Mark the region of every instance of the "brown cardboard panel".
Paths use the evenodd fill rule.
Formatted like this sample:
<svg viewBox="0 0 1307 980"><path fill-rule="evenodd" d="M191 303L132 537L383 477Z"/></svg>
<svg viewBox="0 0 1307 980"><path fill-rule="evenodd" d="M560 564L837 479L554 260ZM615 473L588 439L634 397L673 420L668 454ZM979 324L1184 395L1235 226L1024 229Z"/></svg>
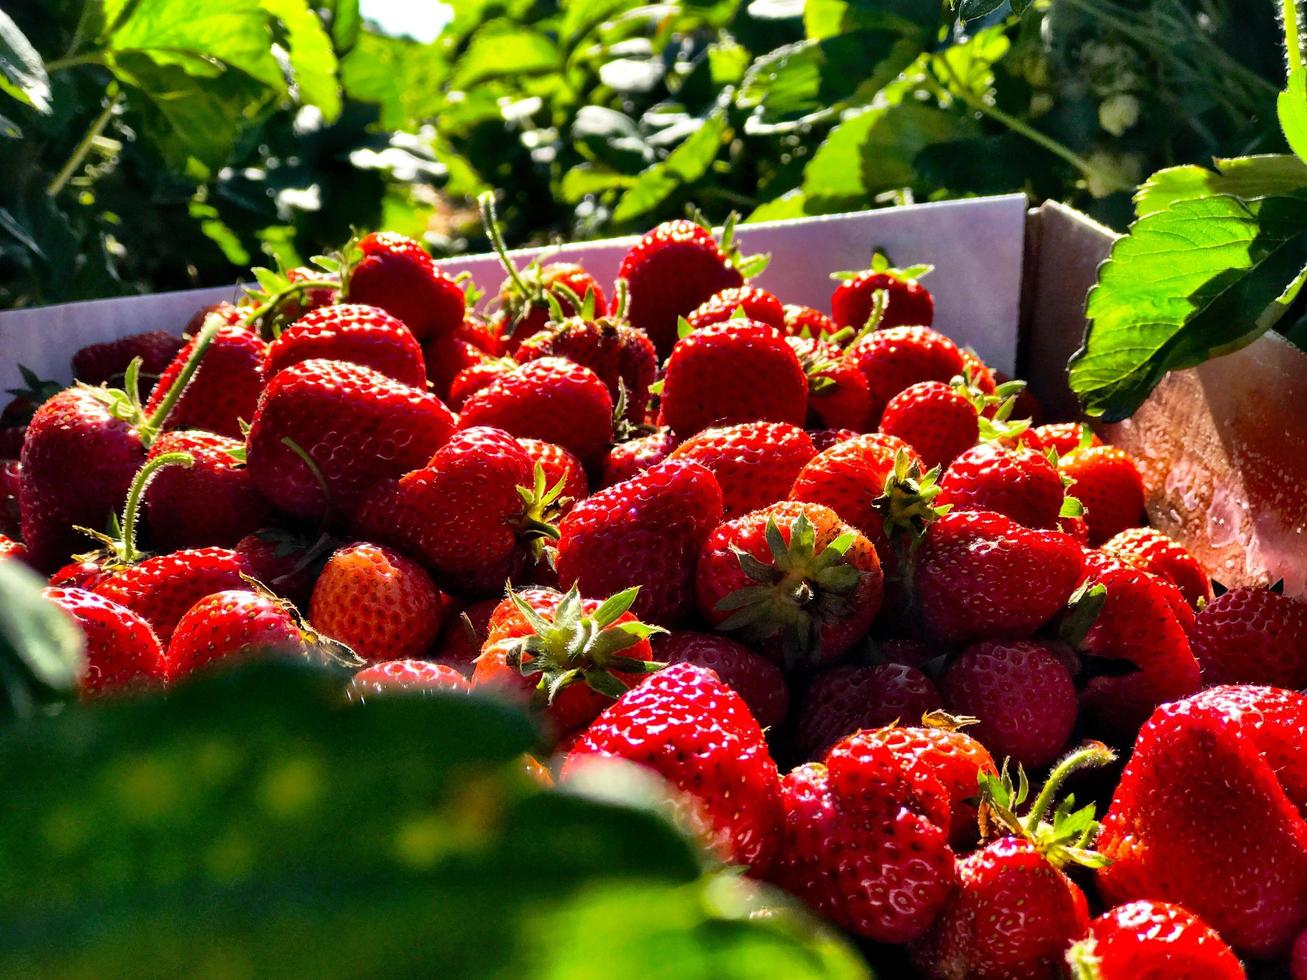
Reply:
<svg viewBox="0 0 1307 980"><path fill-rule="evenodd" d="M1135 454L1143 466L1149 493L1148 508L1153 524L1190 547L1215 578L1229 586L1270 583L1283 577L1286 593L1307 595L1307 412L1307 355L1270 333L1243 350L1168 377L1130 420L1105 428L1104 436Z"/></svg>

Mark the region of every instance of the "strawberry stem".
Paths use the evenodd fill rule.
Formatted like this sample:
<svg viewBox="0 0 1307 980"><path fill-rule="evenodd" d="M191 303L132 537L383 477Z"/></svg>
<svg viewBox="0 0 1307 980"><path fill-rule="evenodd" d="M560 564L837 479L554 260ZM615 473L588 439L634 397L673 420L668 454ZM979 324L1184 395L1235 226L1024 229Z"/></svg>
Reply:
<svg viewBox="0 0 1307 980"><path fill-rule="evenodd" d="M141 444L148 449L161 431L184 391L198 370L208 348L223 325L222 320L209 316L196 336L192 349L181 371L154 412L138 428Z"/></svg>
<svg viewBox="0 0 1307 980"><path fill-rule="evenodd" d="M486 191L478 198L484 227L494 250L508 275L523 296L530 296L532 291L528 285L522 278L519 271L508 255L507 248L497 221L493 191Z"/></svg>
<svg viewBox="0 0 1307 980"><path fill-rule="evenodd" d="M185 452L162 453L147 461L134 477L127 496L121 523L121 537L115 549L118 557L124 564L131 564L137 559L136 536L140 505L148 486L163 469L173 466L191 467L194 463L193 455Z"/></svg>
<svg viewBox="0 0 1307 980"><path fill-rule="evenodd" d="M1032 832L1042 822L1065 780L1073 773L1083 768L1109 765L1117 759L1115 753L1101 742L1090 742L1068 754L1053 768L1023 821L1028 831Z"/></svg>

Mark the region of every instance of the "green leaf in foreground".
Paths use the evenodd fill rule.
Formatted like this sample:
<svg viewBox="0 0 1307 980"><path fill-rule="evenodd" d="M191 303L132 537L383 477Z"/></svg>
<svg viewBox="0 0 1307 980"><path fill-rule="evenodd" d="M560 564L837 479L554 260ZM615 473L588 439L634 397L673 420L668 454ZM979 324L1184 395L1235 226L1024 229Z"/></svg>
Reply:
<svg viewBox="0 0 1307 980"><path fill-rule="evenodd" d="M49 79L41 56L7 13L0 9L0 90L5 91L16 99L44 114L51 113L51 92Z"/></svg>
<svg viewBox="0 0 1307 980"><path fill-rule="evenodd" d="M542 789L524 770L520 756L537 738L532 722L517 708L475 696L448 693L347 704L338 678L300 665L261 664L206 678L162 696L83 705L0 733L0 763L7 789L0 806L0 969L4 975L81 976L233 975L512 977L648 975L648 966L672 956L678 977L752 976L769 959L799 977L856 977L866 974L850 948L778 896L739 879L719 884L690 840L641 794L619 792L629 767L605 780L606 793ZM750 917L765 898L771 917Z"/></svg>
<svg viewBox="0 0 1307 980"><path fill-rule="evenodd" d="M38 706L65 700L75 696L84 666L83 650L84 642L80 629L62 610L42 596L44 581L17 560L0 560L0 652L0 687L4 693L0 716L28 717Z"/></svg>
<svg viewBox="0 0 1307 980"><path fill-rule="evenodd" d="M1071 359L1069 381L1088 414L1113 422L1129 416L1168 371L1190 367L1245 346L1276 323L1300 290L1307 265L1307 200L1285 196L1247 202L1225 195L1181 201L1141 219L1115 245L1087 302L1089 326L1084 346Z"/></svg>
<svg viewBox="0 0 1307 980"><path fill-rule="evenodd" d="M1193 165L1179 166L1160 170L1152 175L1140 186L1135 196L1136 216L1140 218L1166 209L1178 201L1223 194L1249 200L1292 194L1307 189L1307 164L1294 155L1278 154L1213 160L1214 169Z"/></svg>

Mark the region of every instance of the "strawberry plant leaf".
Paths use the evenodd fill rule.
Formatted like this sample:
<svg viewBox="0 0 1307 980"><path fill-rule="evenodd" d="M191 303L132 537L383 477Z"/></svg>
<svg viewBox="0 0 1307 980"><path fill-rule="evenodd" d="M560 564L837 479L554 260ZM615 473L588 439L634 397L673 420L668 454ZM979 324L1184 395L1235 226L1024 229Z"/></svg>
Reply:
<svg viewBox="0 0 1307 980"><path fill-rule="evenodd" d="M808 39L820 39L865 28L888 28L906 32L923 29L933 32L938 29L940 22L940 4L932 0L807 0L803 7L804 26Z"/></svg>
<svg viewBox="0 0 1307 980"><path fill-rule="evenodd" d="M82 633L69 616L42 596L44 581L17 560L0 560L0 592L5 598L0 605L0 686L3 690L0 712L3 717L26 717L32 715L40 706L70 699L75 696L84 664Z"/></svg>
<svg viewBox="0 0 1307 980"><path fill-rule="evenodd" d="M689 136L662 161L653 165L642 172L631 187L623 193L612 216L617 223L629 223L664 203L667 197L679 187L695 182L706 174L729 134L725 112L714 112Z"/></svg>
<svg viewBox="0 0 1307 980"><path fill-rule="evenodd" d="M48 115L52 112L50 83L43 59L28 39L4 10L0 8L0 88L15 99L43 114Z"/></svg>
<svg viewBox="0 0 1307 980"><path fill-rule="evenodd" d="M318 16L304 0L263 0L263 7L278 20L285 30L288 61L298 89L301 102L317 106L328 124L338 118L342 107L340 86L337 75L337 61L332 41Z"/></svg>
<svg viewBox="0 0 1307 980"><path fill-rule="evenodd" d="M1135 196L1136 217L1143 217L1166 209L1178 201L1223 194L1234 196L1244 200L1254 200L1307 190L1307 164L1294 155L1279 154L1213 160L1213 169L1192 165L1167 168L1153 174L1140 186Z"/></svg>
<svg viewBox="0 0 1307 980"><path fill-rule="evenodd" d="M984 17L1003 7L1007 0L962 0L957 5L957 11L958 19L964 23Z"/></svg>
<svg viewBox="0 0 1307 980"><path fill-rule="evenodd" d="M1307 160L1307 69L1299 67L1291 71L1288 76L1285 89L1277 97L1277 115L1284 135L1294 153L1301 159Z"/></svg>
<svg viewBox="0 0 1307 980"><path fill-rule="evenodd" d="M1113 421L1128 417L1168 371L1189 367L1249 344L1278 321L1301 289L1307 265L1307 198L1281 197L1245 202L1226 194L1176 203L1166 210L1141 218L1113 248L1088 299L1087 313L1090 323L1083 347L1071 358L1069 381L1088 415Z"/></svg>

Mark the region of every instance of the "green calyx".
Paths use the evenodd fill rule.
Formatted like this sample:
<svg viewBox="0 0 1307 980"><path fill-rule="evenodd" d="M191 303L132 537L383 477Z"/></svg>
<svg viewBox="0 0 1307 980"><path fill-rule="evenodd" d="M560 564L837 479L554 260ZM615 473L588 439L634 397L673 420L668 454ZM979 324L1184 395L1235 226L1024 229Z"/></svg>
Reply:
<svg viewBox="0 0 1307 980"><path fill-rule="evenodd" d="M1101 968L1101 959L1097 951L1097 943L1091 935L1073 944L1066 952L1066 961L1070 968L1070 974L1073 980L1103 980Z"/></svg>
<svg viewBox="0 0 1307 980"><path fill-rule="evenodd" d="M731 549L748 579L755 584L742 587L719 600L715 611L729 614L717 627L725 631L737 631L754 642L780 641L787 665L796 666L819 649L821 624L847 616L851 610L850 598L865 574L844 559L857 534L849 530L818 551L814 527L801 513L791 526L788 542L773 517L769 517L764 531L771 561L762 561L735 545Z"/></svg>
<svg viewBox="0 0 1307 980"><path fill-rule="evenodd" d="M516 641L506 658L508 665L529 677L538 676L537 697L548 705L569 685L581 682L605 696L616 699L627 691L627 684L615 673L642 674L662 669L664 663L636 659L622 654L641 641L666 630L633 619L618 623L629 610L640 590L634 587L611 596L591 613L586 613L579 592L575 586L567 592L549 618L537 611L510 586L507 595L533 632Z"/></svg>
<svg viewBox="0 0 1307 980"><path fill-rule="evenodd" d="M949 383L955 390L964 395L976 411L978 416L980 441L1009 441L1015 443L1018 438L1031 427L1032 419L1012 419L1017 396L1026 386L1024 381L1014 380L998 385L992 395L979 390L971 365L967 365L962 375L953 377Z"/></svg>
<svg viewBox="0 0 1307 980"><path fill-rule="evenodd" d="M737 212L732 211L727 216L723 224L719 245L731 266L735 268L746 281L762 273L770 263L771 257L770 253L762 253L751 255L743 255L735 235L735 229L741 217ZM712 224L697 207L691 206L688 210L690 219L713 234Z"/></svg>
<svg viewBox="0 0 1307 980"><path fill-rule="evenodd" d="M872 505L881 517L885 533L894 544L906 543L906 549L912 551L918 546L930 523L952 510L951 505L933 503L942 490L939 484L941 468L937 466L924 473L906 450L900 449L896 454L893 468L886 480L881 494L872 501Z"/></svg>
<svg viewBox="0 0 1307 980"><path fill-rule="evenodd" d="M831 279L838 281L845 281L857 278L869 272L886 275L901 281L919 280L934 271L934 265L922 263L899 269L893 266L891 261L883 251L877 249L873 253L869 269L837 272L831 274Z"/></svg>
<svg viewBox="0 0 1307 980"><path fill-rule="evenodd" d="M1018 765L1016 784L1012 781L1006 760L1000 775L979 772L980 801L979 818L982 838L1009 834L1027 840L1055 867L1061 869L1071 864L1098 869L1108 864L1108 859L1091 848L1100 828L1093 803L1076 810L1074 794L1069 794L1054 806L1054 800L1068 777L1079 769L1109 765L1116 760L1116 754L1100 742L1089 742L1065 756L1053 768L1039 793L1022 816L1017 814L1029 796L1029 785L1023 769Z"/></svg>
<svg viewBox="0 0 1307 980"><path fill-rule="evenodd" d="M1086 580L1069 597L1066 608L1058 627L1058 639L1066 643L1074 650L1079 650L1106 603L1107 595L1106 587L1102 583Z"/></svg>
<svg viewBox="0 0 1307 980"><path fill-rule="evenodd" d="M263 267L251 268L258 285L245 288L252 306L242 322L249 328L258 330L265 339L274 339L279 336L286 325L282 307L291 300L312 290L331 289L343 299L349 267L357 257L357 237L353 237L339 252L313 256L310 261L313 269L320 273L320 277L291 280L289 272L279 261L276 270Z"/></svg>
<svg viewBox="0 0 1307 980"><path fill-rule="evenodd" d="M539 559L546 540L558 540L559 532L556 523L562 510L572 499L561 496L566 481L561 479L551 487L546 486L546 478L542 464L537 462L534 467L532 487L520 486L516 488L524 508L516 527L519 538L532 542L535 555Z"/></svg>
<svg viewBox="0 0 1307 980"><path fill-rule="evenodd" d="M137 533L141 505L149 485L163 469L174 466L189 468L194 465L194 458L190 453L180 452L162 453L147 461L135 475L129 488L121 520L115 515L111 520L108 534L83 527L74 528L102 544L104 549L99 556L76 556L80 558L106 556L109 563L117 565L130 565L145 556L137 550Z"/></svg>

